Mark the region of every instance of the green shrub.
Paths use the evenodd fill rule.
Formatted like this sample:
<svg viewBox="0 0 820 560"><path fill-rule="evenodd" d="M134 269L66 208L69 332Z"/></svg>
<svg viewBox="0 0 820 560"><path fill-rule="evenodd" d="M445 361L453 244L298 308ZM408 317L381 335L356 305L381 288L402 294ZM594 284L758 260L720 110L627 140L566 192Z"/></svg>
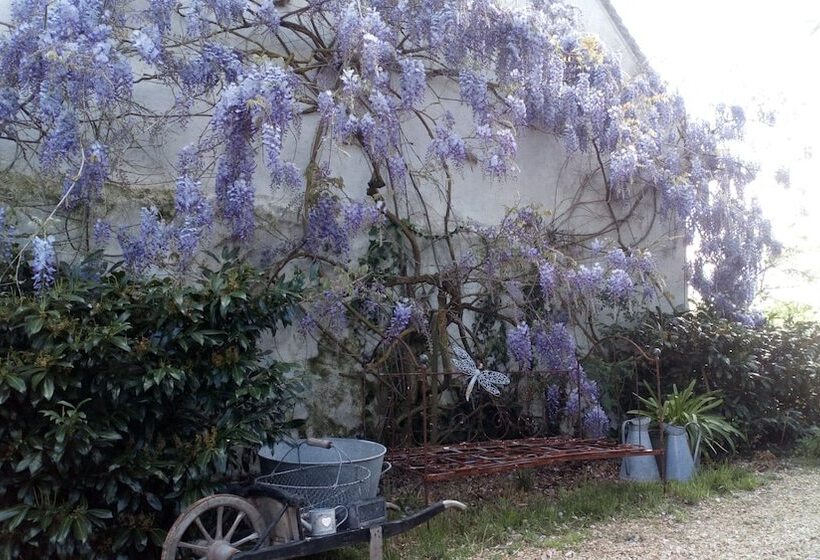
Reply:
<svg viewBox="0 0 820 560"><path fill-rule="evenodd" d="M298 284L293 282L269 286L266 278L228 253L216 271L204 271L184 285L167 278L140 282L117 270L97 273L88 265L62 272L53 288L41 294L0 293L0 558L155 558L166 530L184 505L212 490L237 463L236 450L256 445L281 431L290 393L282 378L283 365L265 359L259 347L260 336L287 322Z"/></svg>
<svg viewBox="0 0 820 560"><path fill-rule="evenodd" d="M722 318L706 306L677 314L651 313L644 316L635 329L617 332L647 349L659 348L663 390L667 391L674 385L685 386L693 379L697 380L695 390L700 393L719 389L724 400L719 411L745 433L751 445L773 442L795 441L810 425L820 424L820 324L789 317L779 321L764 321L760 325L750 326ZM644 361L635 362L638 378L650 381L654 388L654 369ZM634 383L625 383L620 398L624 407L634 406ZM632 356L632 348L608 347L610 361L622 360Z"/></svg>
<svg viewBox="0 0 820 560"><path fill-rule="evenodd" d="M808 430L806 434L798 441L797 450L798 455L805 458L814 463L820 463L820 426L814 426L812 429Z"/></svg>

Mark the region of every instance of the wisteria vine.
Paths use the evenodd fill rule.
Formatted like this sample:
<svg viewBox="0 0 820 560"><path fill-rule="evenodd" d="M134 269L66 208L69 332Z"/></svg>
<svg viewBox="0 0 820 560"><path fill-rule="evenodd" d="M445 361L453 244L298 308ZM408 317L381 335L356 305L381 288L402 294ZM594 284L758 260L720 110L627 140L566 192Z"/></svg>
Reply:
<svg viewBox="0 0 820 560"><path fill-rule="evenodd" d="M651 254L633 218L636 206L650 200L655 212L698 249L691 265L691 282L703 297L734 317L746 320L764 258L779 249L760 210L746 201L743 188L756 176L754 167L734 156L728 146L742 135L744 116L739 108L720 106L712 122L694 121L681 100L650 70L627 76L616 56L579 24L575 9L560 1L537 0L512 8L493 0L308 0L304 2L241 0L159 0L148 3L92 0L14 0L10 22L0 38L0 146L15 172L35 176L55 187L60 218L79 227L58 229L47 219L34 235L32 266L38 290L53 282L54 240L113 250L135 271L190 266L202 249L222 239L253 246L264 223L267 260L274 274L293 264L318 263L313 297L306 297L304 329L337 339L351 359L375 368L414 332L443 339L434 346L445 369L448 362L445 339L455 337L477 357L485 352L475 321L490 320L505 343L504 367L582 372L575 359L576 335L594 336L580 318L607 310L628 310L657 298L661 285ZM567 155L594 162L594 180L579 179L579 190L598 192L595 202L612 217L594 232L569 229L575 207L557 214L542 206L513 209L494 227L460 219L451 204L453 190L470 188L469 181L459 181L460 169L479 169L489 179L508 180L516 176L519 142L533 130L559 140ZM174 190L173 204L146 204L129 224L105 214L124 192L142 199L140 186L157 183ZM194 139L177 155L174 177L145 171L145 152L179 137ZM366 186L345 184L342 160L354 149L361 153L372 177ZM589 402L583 416L591 432L605 425L592 388L585 397L564 402ZM0 207L0 253L12 260L12 232L4 207ZM270 210L263 201L272 196L292 202Z"/></svg>

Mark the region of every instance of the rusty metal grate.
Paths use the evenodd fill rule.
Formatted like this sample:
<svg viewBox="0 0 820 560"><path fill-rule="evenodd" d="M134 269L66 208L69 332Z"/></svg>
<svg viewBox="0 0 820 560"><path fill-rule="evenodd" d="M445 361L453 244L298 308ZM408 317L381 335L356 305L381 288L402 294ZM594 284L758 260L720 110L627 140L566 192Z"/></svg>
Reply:
<svg viewBox="0 0 820 560"><path fill-rule="evenodd" d="M607 440L575 439L553 437L475 442L450 445L400 449L389 452L387 458L396 467L422 476L425 482L444 481L466 476L496 474L513 470L538 467L559 462L608 459L640 455L662 455L662 450L647 450L641 447Z"/></svg>

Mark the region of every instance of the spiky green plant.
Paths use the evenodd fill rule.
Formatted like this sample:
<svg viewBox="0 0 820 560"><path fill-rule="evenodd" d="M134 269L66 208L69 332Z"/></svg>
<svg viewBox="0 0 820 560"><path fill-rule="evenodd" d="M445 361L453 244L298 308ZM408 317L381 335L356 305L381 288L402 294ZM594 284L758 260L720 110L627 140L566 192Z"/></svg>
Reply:
<svg viewBox="0 0 820 560"><path fill-rule="evenodd" d="M680 392L675 384L671 394L667 394L662 401L649 385L645 384L651 396L638 398L644 408L628 411L632 414L648 417L658 422L686 427L690 442L694 443L699 433L703 445L714 454L719 450L735 452L735 439L745 439L745 435L720 414L715 412L724 402L719 391L710 391L697 395L694 390L696 381L692 380L686 388Z"/></svg>

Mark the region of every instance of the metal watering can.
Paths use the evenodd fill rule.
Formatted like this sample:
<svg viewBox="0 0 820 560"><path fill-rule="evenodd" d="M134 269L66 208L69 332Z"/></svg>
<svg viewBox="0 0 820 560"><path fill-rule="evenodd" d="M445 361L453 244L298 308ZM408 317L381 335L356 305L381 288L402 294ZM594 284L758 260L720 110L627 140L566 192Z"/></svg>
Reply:
<svg viewBox="0 0 820 560"><path fill-rule="evenodd" d="M623 457L621 464L620 475L621 480L644 481L660 480L657 462L654 456ZM622 438L622 443L630 444L642 447L649 450L653 449L648 431L651 419L647 417L638 417L623 422L621 430Z"/></svg>
<svg viewBox="0 0 820 560"><path fill-rule="evenodd" d="M664 429L667 436L665 452L666 470L666 476L667 480L689 481L698 467L699 449L701 441L701 435L699 427L694 452L694 456L690 449L687 433L687 426L680 426L667 424Z"/></svg>

